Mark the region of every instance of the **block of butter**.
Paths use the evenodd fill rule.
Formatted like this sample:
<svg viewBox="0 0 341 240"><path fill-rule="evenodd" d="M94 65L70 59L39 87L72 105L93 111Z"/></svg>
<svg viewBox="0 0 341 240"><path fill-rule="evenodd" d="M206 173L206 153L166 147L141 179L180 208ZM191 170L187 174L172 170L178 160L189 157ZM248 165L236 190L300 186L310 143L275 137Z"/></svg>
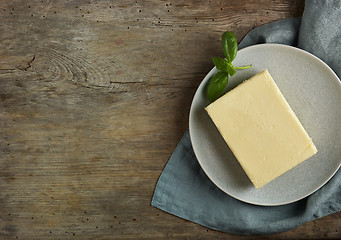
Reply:
<svg viewBox="0 0 341 240"><path fill-rule="evenodd" d="M209 105L206 110L217 128L244 170L249 178L256 188L262 187L276 178L317 153L316 147L300 122L280 91L278 87L267 70L265 70L250 78Z"/></svg>

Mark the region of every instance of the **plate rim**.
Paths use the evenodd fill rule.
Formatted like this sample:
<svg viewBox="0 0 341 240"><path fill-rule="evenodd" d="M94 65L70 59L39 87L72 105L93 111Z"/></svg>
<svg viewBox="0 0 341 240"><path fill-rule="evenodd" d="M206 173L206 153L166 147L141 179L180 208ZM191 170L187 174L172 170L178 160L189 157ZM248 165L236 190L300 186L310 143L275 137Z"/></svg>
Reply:
<svg viewBox="0 0 341 240"><path fill-rule="evenodd" d="M199 91L208 80L217 70L215 65L205 76L198 86L192 99L189 114L189 133L192 146L195 156L201 168L212 183L222 191L232 197L243 202L255 205L262 206L279 206L288 204L296 202L303 199L312 194L320 189L331 180L340 168L341 166L341 156L338 166L331 175L316 188L300 197L292 200L284 201L277 203L262 203L246 200L229 192L221 187L208 175L206 171L203 167L201 162L198 157L198 154L194 145L193 144L193 138L191 132L193 131L191 122L193 121L193 110L195 99L199 93ZM341 90L341 80L333 70L322 60L316 56L304 50L297 47L292 46L278 43L262 43L260 44L255 44L238 50L238 52L244 51L252 48L267 47L272 47L289 48L295 51L297 51L307 55L313 58L326 67L335 77L338 81Z"/></svg>

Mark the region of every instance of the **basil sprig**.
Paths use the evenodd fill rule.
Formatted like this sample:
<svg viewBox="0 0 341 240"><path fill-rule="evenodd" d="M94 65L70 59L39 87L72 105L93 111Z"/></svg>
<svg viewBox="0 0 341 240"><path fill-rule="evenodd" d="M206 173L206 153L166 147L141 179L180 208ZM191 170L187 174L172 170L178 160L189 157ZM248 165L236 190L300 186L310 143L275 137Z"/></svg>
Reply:
<svg viewBox="0 0 341 240"><path fill-rule="evenodd" d="M236 72L236 69L246 69L251 67L253 65L249 65L241 67L237 67L233 66L232 62L235 58L237 54L238 48L237 40L233 32L229 31L222 34L222 46L225 58L215 57L212 58L213 63L219 71L212 77L209 83L207 90L207 95L208 99L212 102L219 98L222 94L228 82L229 76L233 76Z"/></svg>

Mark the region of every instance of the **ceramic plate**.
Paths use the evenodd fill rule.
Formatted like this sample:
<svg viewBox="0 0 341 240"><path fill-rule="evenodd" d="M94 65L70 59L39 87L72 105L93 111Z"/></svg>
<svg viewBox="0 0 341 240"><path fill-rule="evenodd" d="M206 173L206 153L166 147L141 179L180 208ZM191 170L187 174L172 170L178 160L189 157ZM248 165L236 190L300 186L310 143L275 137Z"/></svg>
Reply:
<svg viewBox="0 0 341 240"><path fill-rule="evenodd" d="M317 154L258 190L255 188L248 178L209 117L204 108L210 104L206 96L206 88L210 78L217 71L214 67L204 79L197 90L190 109L189 125L191 140L195 154L202 168L209 178L222 190L228 194L242 201L254 204L271 206L287 204L306 197L324 185L336 172L341 165L341 84L337 76L326 64L316 57L300 49L280 44L262 44L245 48L239 51L233 63L237 66L253 64L252 68L245 70L237 70L236 74L230 78L226 91L230 90L245 80L266 69L269 71L282 93L312 139L318 150Z"/></svg>

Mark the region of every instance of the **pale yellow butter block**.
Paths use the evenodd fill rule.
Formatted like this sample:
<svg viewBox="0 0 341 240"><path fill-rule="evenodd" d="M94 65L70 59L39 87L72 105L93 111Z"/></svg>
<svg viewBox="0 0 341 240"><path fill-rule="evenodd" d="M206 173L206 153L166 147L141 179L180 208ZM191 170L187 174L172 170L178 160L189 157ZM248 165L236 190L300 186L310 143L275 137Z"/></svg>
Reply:
<svg viewBox="0 0 341 240"><path fill-rule="evenodd" d="M266 70L249 79L230 91L208 106L206 110L227 144L256 188L260 188L276 178L317 153L316 147L275 83L268 71Z"/></svg>

